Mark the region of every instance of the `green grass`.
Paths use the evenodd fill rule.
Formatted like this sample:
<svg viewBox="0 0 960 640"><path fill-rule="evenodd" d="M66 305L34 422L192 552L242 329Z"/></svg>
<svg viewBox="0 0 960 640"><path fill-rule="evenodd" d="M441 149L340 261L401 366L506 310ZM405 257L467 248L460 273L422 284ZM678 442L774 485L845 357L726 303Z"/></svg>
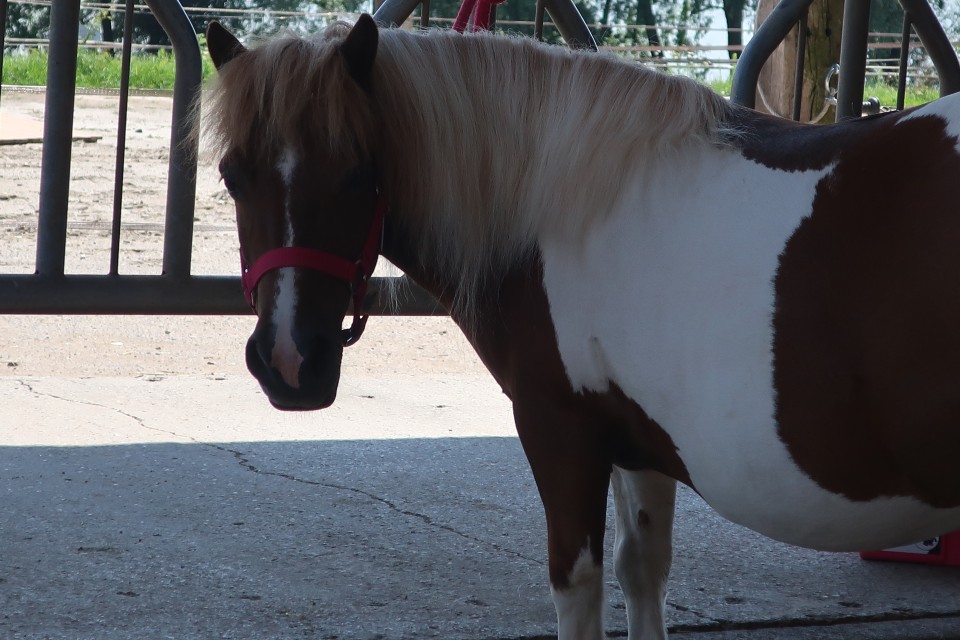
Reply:
<svg viewBox="0 0 960 640"><path fill-rule="evenodd" d="M878 98L882 107L896 107L897 89L895 84L889 84L881 80L868 77L864 92L865 98L874 97ZM927 103L940 97L937 86L922 85L912 86L908 84L905 96L905 106L909 107ZM707 82L712 89L726 96L730 95L732 81L729 77L725 80Z"/></svg>
<svg viewBox="0 0 960 640"><path fill-rule="evenodd" d="M896 107L897 89L896 85L877 80L868 79L865 89L865 97L877 97L883 107ZM935 86L912 86L908 84L905 96L905 106L908 107L926 103L935 100L939 97L939 88Z"/></svg>
<svg viewBox="0 0 960 640"><path fill-rule="evenodd" d="M118 88L120 83L121 65L120 56L111 56L104 51L79 50L77 64L77 86L83 88ZM130 86L134 88L151 89L172 89L175 73L175 60L171 53L161 51L155 54L134 54L131 59ZM27 54L4 55L2 84L9 85L45 86L46 80L47 54L36 49ZM204 79L214 73L213 64L205 53L202 59Z"/></svg>
<svg viewBox="0 0 960 640"><path fill-rule="evenodd" d="M175 71L175 62L172 54L161 51L155 54L135 54L131 61L130 87L148 89L172 89ZM103 51L80 50L78 58L77 86L84 88L118 88L120 80L120 56L114 57ZM6 55L4 59L2 83L6 85L25 85L42 86L46 84L46 53L33 50L28 54ZM896 87L877 80L868 80L865 95L878 97L884 107L896 105ZM937 87L919 86L907 88L906 105L911 106L931 101L938 97ZM709 83L713 89L724 95L729 95L731 79ZM214 66L204 50L203 57L203 72L205 80L214 73Z"/></svg>

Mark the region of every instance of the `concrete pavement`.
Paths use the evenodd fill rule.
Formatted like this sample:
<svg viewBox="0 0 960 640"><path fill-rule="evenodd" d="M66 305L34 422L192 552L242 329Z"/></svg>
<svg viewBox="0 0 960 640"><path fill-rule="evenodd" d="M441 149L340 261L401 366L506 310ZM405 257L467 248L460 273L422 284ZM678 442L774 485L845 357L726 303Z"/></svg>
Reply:
<svg viewBox="0 0 960 640"><path fill-rule="evenodd" d="M293 415L272 411L249 375L118 378L0 377L0 592L0 638L324 638L328 639L419 638L499 639L550 637L556 622L546 583L544 523L535 487L512 428L509 404L488 377L439 375L345 378L337 405L325 412ZM866 562L854 554L825 554L783 546L719 519L692 492L683 491L679 504L669 609L673 638L691 639L960 638L960 569ZM624 603L613 578L608 575L607 627L614 637L625 632Z"/></svg>

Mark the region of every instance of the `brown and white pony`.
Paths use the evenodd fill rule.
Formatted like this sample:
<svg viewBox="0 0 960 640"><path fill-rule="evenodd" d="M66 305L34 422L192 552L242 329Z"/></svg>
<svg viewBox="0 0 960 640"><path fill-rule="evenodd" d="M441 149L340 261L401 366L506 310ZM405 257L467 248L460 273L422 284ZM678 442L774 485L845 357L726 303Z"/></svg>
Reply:
<svg viewBox="0 0 960 640"><path fill-rule="evenodd" d="M824 127L792 124L731 105L704 87L602 55L571 52L520 39L379 29L366 15L353 28L340 24L309 40L283 36L250 51L216 23L207 38L220 77L207 108L206 130L222 158L220 170L236 205L246 284L260 319L247 347L247 363L273 404L282 409L323 409L335 400L344 343L357 339L364 319L357 317L345 339L341 325L351 299L359 299L377 250L444 303L513 403L517 429L544 503L548 530L549 574L562 639L602 638L602 549L607 491L612 481L617 525L614 564L627 601L630 638L661 638L676 481L685 482L728 519L785 542L826 550L876 549L960 528L960 95L915 110Z"/></svg>

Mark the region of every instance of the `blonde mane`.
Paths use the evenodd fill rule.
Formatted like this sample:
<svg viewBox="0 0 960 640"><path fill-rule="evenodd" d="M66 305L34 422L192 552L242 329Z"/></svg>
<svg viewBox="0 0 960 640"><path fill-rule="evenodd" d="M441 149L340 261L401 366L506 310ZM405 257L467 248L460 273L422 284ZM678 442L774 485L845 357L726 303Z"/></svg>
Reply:
<svg viewBox="0 0 960 640"><path fill-rule="evenodd" d="M279 37L228 64L206 106L209 139L221 153L229 149L247 152L265 138L291 145L306 139L329 141L330 150L350 162L368 154L379 164L392 209L421 243L421 257L458 276L457 292L466 310L486 277L497 278L545 236L576 237L611 211L630 180L642 179L645 167L689 145L722 145L731 133L723 127L730 108L722 97L689 79L663 74L607 55L571 51L525 39L435 31L424 33L382 29L372 82L372 99L351 80L335 51L350 27L338 24L311 38Z"/></svg>

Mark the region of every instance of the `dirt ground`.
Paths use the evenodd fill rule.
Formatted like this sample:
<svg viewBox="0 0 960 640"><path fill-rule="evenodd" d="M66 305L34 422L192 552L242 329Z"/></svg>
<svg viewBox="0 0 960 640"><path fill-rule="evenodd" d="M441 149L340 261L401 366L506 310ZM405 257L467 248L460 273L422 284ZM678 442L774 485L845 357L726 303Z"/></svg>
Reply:
<svg viewBox="0 0 960 640"><path fill-rule="evenodd" d="M242 349L255 321L253 317L0 316L0 376L120 376L225 375L245 371ZM79 95L76 100L74 129L103 136L96 142L78 142L73 145L66 266L67 273L107 273L109 262L109 230L113 213L118 101L117 96ZM123 228L120 272L127 274L160 273L171 106L171 99L163 97L130 97L122 203ZM381 317L371 319L363 339L344 356L344 373L483 373L483 367L450 319ZM0 273L33 273L42 144L0 145ZM233 207L212 161L204 160L198 173L192 274L238 274L237 244ZM5 112L42 120L45 94L5 91L0 102Z"/></svg>

